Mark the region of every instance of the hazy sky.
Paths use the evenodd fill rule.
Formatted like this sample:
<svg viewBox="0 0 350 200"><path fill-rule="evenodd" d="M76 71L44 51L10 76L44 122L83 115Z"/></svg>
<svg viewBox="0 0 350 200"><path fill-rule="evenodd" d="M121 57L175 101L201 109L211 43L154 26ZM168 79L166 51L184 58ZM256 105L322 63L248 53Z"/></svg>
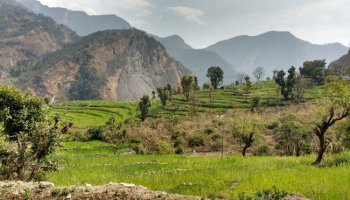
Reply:
<svg viewBox="0 0 350 200"><path fill-rule="evenodd" d="M289 31L297 37L315 44L321 44L339 42L347 46L350 42L350 0L62 0L58 1L48 0L39 0L43 4L52 7L63 7L73 10L81 10L86 12L91 15L114 14L126 20L133 26L137 28L162 37L176 34L180 36L189 44L195 48L203 48L222 40L228 39L240 35L257 35L271 30L282 31Z"/></svg>

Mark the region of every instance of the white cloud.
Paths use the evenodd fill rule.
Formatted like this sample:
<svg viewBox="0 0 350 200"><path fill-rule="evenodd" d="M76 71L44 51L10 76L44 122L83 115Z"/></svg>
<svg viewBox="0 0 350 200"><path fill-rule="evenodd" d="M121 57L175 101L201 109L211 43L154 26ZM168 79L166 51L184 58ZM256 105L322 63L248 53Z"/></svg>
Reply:
<svg viewBox="0 0 350 200"><path fill-rule="evenodd" d="M191 21L197 22L199 24L206 24L206 23L202 21L197 17L202 16L205 14L200 10L198 10L186 7L176 6L178 7L168 7L168 9L172 11L174 13L178 15L184 16L186 20Z"/></svg>
<svg viewBox="0 0 350 200"><path fill-rule="evenodd" d="M90 7L86 6L81 6L81 5L77 3L72 2L68 4L67 9L72 10L84 11L85 12L90 15L98 15L98 14L95 10Z"/></svg>
<svg viewBox="0 0 350 200"><path fill-rule="evenodd" d="M138 14L137 15L138 17L146 15L152 14L152 12L146 9L144 9Z"/></svg>

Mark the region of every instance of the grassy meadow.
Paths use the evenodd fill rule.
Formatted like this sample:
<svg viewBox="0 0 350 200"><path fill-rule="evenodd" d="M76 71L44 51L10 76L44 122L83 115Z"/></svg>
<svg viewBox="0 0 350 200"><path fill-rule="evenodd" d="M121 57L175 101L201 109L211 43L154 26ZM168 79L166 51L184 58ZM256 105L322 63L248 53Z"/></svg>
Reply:
<svg viewBox="0 0 350 200"><path fill-rule="evenodd" d="M240 155L234 155L225 158L213 157L199 157L179 155L123 155L128 149L122 145L117 156L112 156L114 149L98 141L93 141L88 143L76 142L64 143L65 147L74 148L79 146L84 149L64 151L59 151L55 157L64 163L60 170L50 175L49 180L60 186L92 184L96 185L107 184L111 182L117 183L121 182L132 183L145 186L153 190L163 190L170 193L175 193L200 196L217 195L221 192L232 198L237 198L239 193L244 192L253 193L260 189L270 188L274 185L289 192L298 192L311 199L348 199L350 194L350 187L349 183L350 177L349 165L342 165L335 167L318 167L310 164L316 156L300 157L253 157L245 158Z"/></svg>

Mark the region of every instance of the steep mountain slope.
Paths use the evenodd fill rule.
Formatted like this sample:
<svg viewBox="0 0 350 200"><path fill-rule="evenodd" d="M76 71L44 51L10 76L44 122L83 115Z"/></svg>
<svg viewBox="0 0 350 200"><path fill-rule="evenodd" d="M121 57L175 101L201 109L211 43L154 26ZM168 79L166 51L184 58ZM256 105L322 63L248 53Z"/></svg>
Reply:
<svg viewBox="0 0 350 200"><path fill-rule="evenodd" d="M64 25L57 25L51 18L41 15L37 15L16 2L15 0L0 0L0 64L5 65L14 65L19 60L38 57L49 51L53 51L60 48L67 43L78 40L79 36Z"/></svg>
<svg viewBox="0 0 350 200"><path fill-rule="evenodd" d="M204 82L210 80L206 76L208 68L212 66L219 66L223 69L224 73L224 84L229 84L235 81L237 72L233 66L225 60L223 59L215 52L198 49L194 49L190 46L180 37L176 35L171 36L164 38L159 37L151 35L156 39L163 44L170 56L174 57L175 59L179 61L194 73L194 75L198 77L199 84L203 84Z"/></svg>
<svg viewBox="0 0 350 200"><path fill-rule="evenodd" d="M111 30L98 32L87 36L75 43L67 45L62 49L45 56L39 61L32 63L26 71L28 72L20 77L20 82L23 89L37 95L43 96L46 95L53 96L62 93L68 96L70 100L86 100L95 99L129 101L132 100L137 100L145 94L150 95L158 87L162 87L169 83L174 84L180 81L183 75L190 75L191 71L186 68L180 63L169 57L163 46L153 38L148 36L146 33L135 29L129 29L127 30Z"/></svg>
<svg viewBox="0 0 350 200"><path fill-rule="evenodd" d="M74 11L68 10L64 8L53 8L43 5L37 0L22 0L19 2L29 9L37 13L41 13L45 15L50 17L58 23L66 25L71 29L77 32L79 35L84 36L98 31L114 29L127 29L131 28L129 23L123 19L115 15L110 15L88 16L85 12L79 11Z"/></svg>
<svg viewBox="0 0 350 200"><path fill-rule="evenodd" d="M333 61L329 66L329 69L334 70L338 70L348 68L349 70L350 66L350 49L347 54L341 57L337 60Z"/></svg>
<svg viewBox="0 0 350 200"><path fill-rule="evenodd" d="M241 36L219 42L207 48L206 49L217 53L229 62L235 66L237 70L246 72L247 73L251 73L255 68L260 66L265 68L268 76L272 76L272 71L276 69L278 70L282 69L286 70L293 65L298 68L307 60L326 59L328 63L338 58L346 53L348 49L344 46L340 44L314 45L305 41L301 40L297 38L289 32L282 32L272 31L256 36Z"/></svg>

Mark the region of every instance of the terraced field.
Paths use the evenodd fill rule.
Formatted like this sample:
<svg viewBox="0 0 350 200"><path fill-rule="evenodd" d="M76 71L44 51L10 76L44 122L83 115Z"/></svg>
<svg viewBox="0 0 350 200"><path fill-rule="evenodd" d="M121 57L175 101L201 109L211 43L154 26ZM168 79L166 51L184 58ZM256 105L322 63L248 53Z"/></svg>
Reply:
<svg viewBox="0 0 350 200"><path fill-rule="evenodd" d="M137 101L131 102L101 101L71 101L67 102L59 102L53 105L50 110L52 114L57 113L61 114L66 121L74 121L75 125L72 131L85 130L87 127L104 125L111 115L118 115L122 117L125 123L132 123L139 122L137 109ZM273 107L276 106L276 88L277 84L273 81L268 81L260 84L258 89L255 84L247 97L247 101L245 101L245 95L242 89L243 86L227 86L223 89L214 90L212 95L214 98L210 101L208 89L197 92L200 100L199 113L212 112L224 113L227 109L248 109L252 106L250 104L252 96L261 96L261 107L266 107L269 99L269 107ZM173 96L173 100L168 102L166 107L163 109L159 99L153 99L150 111L150 115L154 117L161 116L165 117L175 113L175 107L180 106L176 113L179 117L189 114L189 106L190 102L187 102L185 98L182 94L178 94ZM305 102L313 102L322 95L323 86L310 86L306 88L305 98ZM282 96L279 106L289 105L293 102L289 101L285 101Z"/></svg>

